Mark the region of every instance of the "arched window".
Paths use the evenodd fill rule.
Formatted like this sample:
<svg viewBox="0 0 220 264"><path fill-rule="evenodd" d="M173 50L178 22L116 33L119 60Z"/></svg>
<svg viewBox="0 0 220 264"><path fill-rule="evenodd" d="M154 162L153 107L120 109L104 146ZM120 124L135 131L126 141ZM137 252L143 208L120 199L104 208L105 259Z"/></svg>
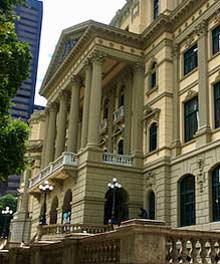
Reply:
<svg viewBox="0 0 220 264"><path fill-rule="evenodd" d="M117 188L116 190L110 189L107 192L105 196L105 200L106 200L105 204L104 213L104 224L107 224L111 221L109 220L113 220L114 224L119 224L123 221L125 221L129 219L129 215L128 202L129 200L128 195L125 189L121 188ZM112 216L114 210L114 219L112 219Z"/></svg>
<svg viewBox="0 0 220 264"><path fill-rule="evenodd" d="M153 19L156 19L158 17L159 13L159 0L153 0Z"/></svg>
<svg viewBox="0 0 220 264"><path fill-rule="evenodd" d="M212 205L213 221L220 221L220 165L217 167L216 167L212 173Z"/></svg>
<svg viewBox="0 0 220 264"><path fill-rule="evenodd" d="M124 106L124 86L123 86L120 91L119 93L118 100L118 108L121 108L119 107Z"/></svg>
<svg viewBox="0 0 220 264"><path fill-rule="evenodd" d="M67 224L69 224L71 221L71 206L72 198L72 194L71 190L67 190L67 193L66 191L63 204L63 208L62 223Z"/></svg>
<svg viewBox="0 0 220 264"><path fill-rule="evenodd" d="M50 215L50 224L57 224L57 212L58 204L58 200L57 196L53 198L51 206Z"/></svg>
<svg viewBox="0 0 220 264"><path fill-rule="evenodd" d="M156 87L157 83L156 69L157 65L156 62L154 62L151 64L150 71L150 77L149 81L150 89L152 89Z"/></svg>
<svg viewBox="0 0 220 264"><path fill-rule="evenodd" d="M195 223L195 177L192 175L186 175L180 182L180 226L187 226L194 225Z"/></svg>
<svg viewBox="0 0 220 264"><path fill-rule="evenodd" d="M150 152L156 150L157 148L157 123L154 122L150 127L149 130L149 150Z"/></svg>
<svg viewBox="0 0 220 264"><path fill-rule="evenodd" d="M155 195L153 191L151 191L149 195L149 219L154 220L155 218Z"/></svg>
<svg viewBox="0 0 220 264"><path fill-rule="evenodd" d="M108 117L108 100L105 100L104 104L103 113L103 119L107 119Z"/></svg>
<svg viewBox="0 0 220 264"><path fill-rule="evenodd" d="M118 143L118 153L119 155L123 155L124 153L124 141L121 139Z"/></svg>

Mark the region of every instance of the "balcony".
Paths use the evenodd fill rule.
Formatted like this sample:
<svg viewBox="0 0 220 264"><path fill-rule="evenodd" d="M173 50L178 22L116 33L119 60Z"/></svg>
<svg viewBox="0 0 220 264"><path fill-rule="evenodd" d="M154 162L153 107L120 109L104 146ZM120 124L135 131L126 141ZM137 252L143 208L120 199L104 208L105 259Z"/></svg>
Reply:
<svg viewBox="0 0 220 264"><path fill-rule="evenodd" d="M33 189L37 186L43 181L49 178L55 178L60 179L65 178L67 174L72 175L74 171L73 168L77 167L77 159L75 154L73 153L64 152L60 157L53 162L52 162L45 168L38 173L34 178L30 179L29 189Z"/></svg>
<svg viewBox="0 0 220 264"><path fill-rule="evenodd" d="M100 135L106 133L107 131L107 118L103 119L100 123L99 128L99 133Z"/></svg>
<svg viewBox="0 0 220 264"><path fill-rule="evenodd" d="M124 106L120 106L113 114L113 121L114 125L118 123L123 121L124 119Z"/></svg>
<svg viewBox="0 0 220 264"><path fill-rule="evenodd" d="M121 155L109 153L103 153L103 162L106 163L114 165L131 166L133 165L133 157L126 155Z"/></svg>

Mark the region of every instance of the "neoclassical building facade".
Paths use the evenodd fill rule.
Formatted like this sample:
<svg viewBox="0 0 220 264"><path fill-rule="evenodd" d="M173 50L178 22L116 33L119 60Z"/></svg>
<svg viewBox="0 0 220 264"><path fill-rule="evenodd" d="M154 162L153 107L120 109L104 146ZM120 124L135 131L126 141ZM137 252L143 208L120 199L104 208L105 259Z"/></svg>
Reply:
<svg viewBox="0 0 220 264"><path fill-rule="evenodd" d="M35 112L30 119L31 128L29 154L32 159L32 167L24 173L20 188L20 195L17 212L12 223L12 241L17 239L19 230L29 230L32 238L36 233L44 202L44 197L39 188L46 179L54 188L46 197L46 215L48 224L65 224L65 213L70 214L68 221L72 223L108 224L112 211L112 192L107 185L115 177L121 185L116 193L115 220L121 221L138 217L140 208L146 208L149 218L163 221L174 227L211 230L220 228L220 2L216 0L129 0L117 13L109 25L88 21L64 30L61 35L39 93L47 99L46 111Z"/></svg>

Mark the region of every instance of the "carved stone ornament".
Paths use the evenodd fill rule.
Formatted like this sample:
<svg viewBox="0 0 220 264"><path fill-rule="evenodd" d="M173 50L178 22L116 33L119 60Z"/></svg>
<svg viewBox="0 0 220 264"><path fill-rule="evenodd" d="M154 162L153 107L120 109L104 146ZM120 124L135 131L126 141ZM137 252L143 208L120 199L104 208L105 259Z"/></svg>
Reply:
<svg viewBox="0 0 220 264"><path fill-rule="evenodd" d="M75 85L78 86L79 86L81 82L79 76L74 74L75 75L72 75L70 79L71 83L75 86Z"/></svg>
<svg viewBox="0 0 220 264"><path fill-rule="evenodd" d="M155 173L151 171L149 171L144 177L144 185L146 189L147 189L151 188L155 186Z"/></svg>
<svg viewBox="0 0 220 264"><path fill-rule="evenodd" d="M218 9L215 14L215 15L214 19L215 23L220 24L220 9Z"/></svg>
<svg viewBox="0 0 220 264"><path fill-rule="evenodd" d="M197 93L197 92L193 90L189 90L186 96L184 101L187 101L191 99L198 94Z"/></svg>
<svg viewBox="0 0 220 264"><path fill-rule="evenodd" d="M206 20L203 20L200 24L196 26L195 31L195 33L199 36L197 37L201 37L205 35L206 35L206 34L208 30L208 25Z"/></svg>
<svg viewBox="0 0 220 264"><path fill-rule="evenodd" d="M192 35L188 35L186 39L185 48L189 48L192 44L194 41L194 36Z"/></svg>
<svg viewBox="0 0 220 264"><path fill-rule="evenodd" d="M179 44L175 44L173 47L172 52L172 57L174 58L179 56Z"/></svg>
<svg viewBox="0 0 220 264"><path fill-rule="evenodd" d="M202 158L198 159L197 163L198 169L197 179L199 186L200 193L202 193L204 188L203 189L204 185L203 187L205 180L204 165L204 159L200 159Z"/></svg>
<svg viewBox="0 0 220 264"><path fill-rule="evenodd" d="M97 63L103 64L105 60L105 59L107 56L106 54L102 52L97 50L98 51L94 51L90 56L89 58L93 64L94 62Z"/></svg>

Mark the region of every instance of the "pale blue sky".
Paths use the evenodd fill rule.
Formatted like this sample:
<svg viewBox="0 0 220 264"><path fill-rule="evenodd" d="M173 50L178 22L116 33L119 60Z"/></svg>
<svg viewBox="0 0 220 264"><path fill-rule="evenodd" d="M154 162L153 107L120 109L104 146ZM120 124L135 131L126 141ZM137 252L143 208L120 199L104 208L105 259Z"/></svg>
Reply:
<svg viewBox="0 0 220 264"><path fill-rule="evenodd" d="M44 9L43 14L43 20L41 36L40 57L39 55L38 75L37 82L35 99L35 103L38 104L45 105L46 101L38 93L39 89L48 66L56 44L58 40L62 30L66 28L79 23L90 19L104 23L109 23L111 19L115 14L118 9L119 9L125 4L126 0L109 0L111 1L103 0L64 0L60 1L56 0L43 0Z"/></svg>

